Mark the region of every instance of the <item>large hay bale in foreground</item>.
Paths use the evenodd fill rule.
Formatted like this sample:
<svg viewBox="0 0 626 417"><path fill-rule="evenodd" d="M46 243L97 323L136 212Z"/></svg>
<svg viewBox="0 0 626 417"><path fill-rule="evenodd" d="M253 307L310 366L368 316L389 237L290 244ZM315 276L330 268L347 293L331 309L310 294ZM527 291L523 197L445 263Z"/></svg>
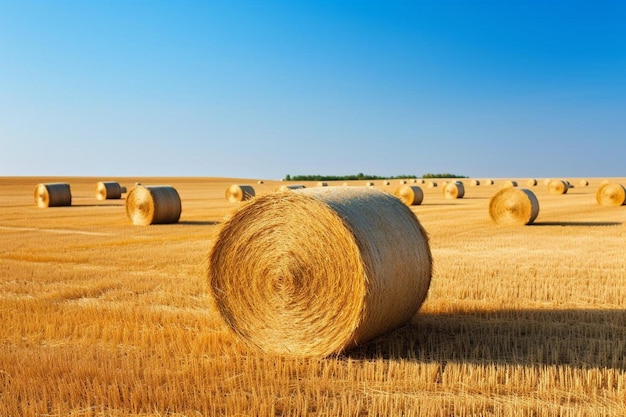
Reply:
<svg viewBox="0 0 626 417"><path fill-rule="evenodd" d="M505 225L523 225L532 224L536 218L539 212L539 204L537 199L533 192L524 188L509 187L501 189L491 197L489 205L489 214L491 218L496 224Z"/></svg>
<svg viewBox="0 0 626 417"><path fill-rule="evenodd" d="M230 328L247 344L269 353L303 356L325 356L345 350L401 326L411 319L425 299L431 279L432 259L426 233L411 210L396 198L375 188L359 187L332 187L299 190L292 193L274 194L259 197L239 209L221 228L210 253L208 273L210 288L220 313Z"/></svg>
<svg viewBox="0 0 626 417"><path fill-rule="evenodd" d="M128 194L126 200L125 205L127 217L131 220L134 225L168 224L177 223L181 215L182 207L180 197L175 188L167 185L162 185L158 186L137 186L132 188Z"/></svg>
<svg viewBox="0 0 626 417"><path fill-rule="evenodd" d="M566 181L562 180L551 180L548 185L548 189L551 194L566 194L569 188L570 188L568 183Z"/></svg>
<svg viewBox="0 0 626 417"><path fill-rule="evenodd" d="M443 187L443 191L444 197L448 199L452 199L463 198L465 191L464 186L462 182L456 181L458 182L452 182L448 183Z"/></svg>
<svg viewBox="0 0 626 417"><path fill-rule="evenodd" d="M43 183L38 185L35 187L34 194L35 204L40 208L54 207L67 206L71 206L72 198L70 186L68 183Z"/></svg>
<svg viewBox="0 0 626 417"><path fill-rule="evenodd" d="M254 188L250 185L231 184L226 190L225 193L225 197L228 201L232 203L236 203L248 200L255 196L255 192Z"/></svg>
<svg viewBox="0 0 626 417"><path fill-rule="evenodd" d="M121 199L122 193L126 191L118 182L108 181L104 181L96 183L96 199L98 200L117 199Z"/></svg>
<svg viewBox="0 0 626 417"><path fill-rule="evenodd" d="M626 188L622 184L614 183L607 183L601 185L596 192L596 199L598 204L608 206L617 206L626 205Z"/></svg>
<svg viewBox="0 0 626 417"><path fill-rule="evenodd" d="M403 185L399 187L394 191L394 195L398 198L405 204L409 206L414 205L419 205L422 203L424 195L422 189L418 186Z"/></svg>

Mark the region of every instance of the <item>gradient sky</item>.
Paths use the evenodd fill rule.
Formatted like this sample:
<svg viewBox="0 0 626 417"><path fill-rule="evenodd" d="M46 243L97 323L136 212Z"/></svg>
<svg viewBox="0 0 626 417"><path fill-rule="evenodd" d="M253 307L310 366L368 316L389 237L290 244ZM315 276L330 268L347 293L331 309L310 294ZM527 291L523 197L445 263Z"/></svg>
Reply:
<svg viewBox="0 0 626 417"><path fill-rule="evenodd" d="M287 174L347 174L398 175L448 172L473 177L581 177L626 176L626 1L406 1L394 0L238 1L11 1L0 0L0 175L175 176L208 176L281 179Z"/></svg>

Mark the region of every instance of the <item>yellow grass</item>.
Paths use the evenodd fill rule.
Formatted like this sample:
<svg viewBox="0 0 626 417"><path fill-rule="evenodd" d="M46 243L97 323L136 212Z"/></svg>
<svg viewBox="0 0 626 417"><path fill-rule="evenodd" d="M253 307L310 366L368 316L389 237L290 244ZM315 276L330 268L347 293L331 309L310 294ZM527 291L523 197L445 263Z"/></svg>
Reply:
<svg viewBox="0 0 626 417"><path fill-rule="evenodd" d="M124 200L97 201L93 194L94 178L0 178L0 416L288 415L525 416L624 416L626 379L626 206L610 207L597 205L594 194L602 179L588 179L589 186L570 189L566 195L551 195L545 186L535 189L542 210L533 225L522 228L494 226L488 216L488 202L497 188L471 187L463 199L446 200L438 189L424 189L423 205L410 207L430 235L434 272L428 298L410 325L343 354L320 360L284 358L247 351L220 320L208 292L205 263L218 227L234 207L223 198L226 185L255 179L181 178L112 178L121 183L170 184L179 192L183 207L179 224L133 227L124 212ZM72 188L72 206L40 209L33 203L32 190L37 183L68 181ZM272 192L280 183L267 180L256 188L257 196Z"/></svg>

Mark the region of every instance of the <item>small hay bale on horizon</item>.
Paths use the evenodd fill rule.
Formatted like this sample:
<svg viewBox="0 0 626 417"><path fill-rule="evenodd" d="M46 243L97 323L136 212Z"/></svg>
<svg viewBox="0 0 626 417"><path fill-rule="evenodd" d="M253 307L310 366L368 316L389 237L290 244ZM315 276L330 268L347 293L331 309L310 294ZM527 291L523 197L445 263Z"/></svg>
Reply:
<svg viewBox="0 0 626 417"><path fill-rule="evenodd" d="M501 183L500 188L506 188L517 187L518 185L517 181L511 180L505 180Z"/></svg>
<svg viewBox="0 0 626 417"><path fill-rule="evenodd" d="M424 196L422 189L418 186L414 185L405 185L398 187L394 192L394 196L398 197L406 206L419 205L422 203Z"/></svg>
<svg viewBox="0 0 626 417"><path fill-rule="evenodd" d="M378 189L363 187L330 187L305 189L282 195L272 194L262 196L243 206L222 225L208 258L208 281L210 291L222 320L247 346L265 353L303 357L324 357L345 351L406 324L415 314L426 298L432 274L432 259L427 234L412 211L398 199Z"/></svg>
<svg viewBox="0 0 626 417"><path fill-rule="evenodd" d="M437 182L433 181L429 181L426 184L428 189L429 188L434 188L438 186Z"/></svg>
<svg viewBox="0 0 626 417"><path fill-rule="evenodd" d="M69 183L42 183L35 186L34 193L35 204L40 208L71 206L72 200L71 189Z"/></svg>
<svg viewBox="0 0 626 417"><path fill-rule="evenodd" d="M600 185L596 192L596 200L600 205L607 206L619 206L626 205L626 188L622 184L609 182L605 184Z"/></svg>
<svg viewBox="0 0 626 417"><path fill-rule="evenodd" d="M225 192L225 196L226 200L232 203L236 203L249 200L255 196L255 192L254 188L250 185L242 184L232 184L227 188Z"/></svg>
<svg viewBox="0 0 626 417"><path fill-rule="evenodd" d="M476 179L472 179L474 180L471 180L469 185L473 187L476 186L480 186L481 183L480 180Z"/></svg>
<svg viewBox="0 0 626 417"><path fill-rule="evenodd" d="M537 185L537 180L533 178L531 178L526 181L526 185L529 187L533 187Z"/></svg>
<svg viewBox="0 0 626 417"><path fill-rule="evenodd" d="M328 185L328 183L323 181L320 181L316 183L316 186L319 187L327 187Z"/></svg>
<svg viewBox="0 0 626 417"><path fill-rule="evenodd" d="M288 192L299 189L303 189L306 188L305 185L299 184L295 184L293 185L282 185L276 188L275 191L278 192Z"/></svg>
<svg viewBox="0 0 626 417"><path fill-rule="evenodd" d="M539 203L534 193L528 189L512 187L507 187L501 189L491 197L489 205L489 214L492 221L499 225L525 225L532 224L536 218L539 212Z"/></svg>
<svg viewBox="0 0 626 417"><path fill-rule="evenodd" d="M137 186L132 188L127 196L125 206L127 216L131 221L135 225L170 224L178 222L182 211L182 206L179 194L176 189L168 185L159 185L157 186Z"/></svg>
<svg viewBox="0 0 626 417"><path fill-rule="evenodd" d="M583 179L579 181L579 186L583 187L587 187L589 185L589 181Z"/></svg>
<svg viewBox="0 0 626 417"><path fill-rule="evenodd" d="M101 181L96 184L96 199L100 201L110 199L121 199L122 194L126 192L126 188L121 186L118 182L112 181Z"/></svg>

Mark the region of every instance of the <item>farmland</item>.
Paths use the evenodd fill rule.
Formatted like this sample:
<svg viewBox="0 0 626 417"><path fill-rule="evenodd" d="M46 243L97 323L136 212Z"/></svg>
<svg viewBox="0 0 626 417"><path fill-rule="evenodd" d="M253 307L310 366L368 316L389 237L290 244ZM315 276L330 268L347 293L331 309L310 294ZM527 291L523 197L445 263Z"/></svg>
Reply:
<svg viewBox="0 0 626 417"><path fill-rule="evenodd" d="M252 184L258 196L274 191L281 181L223 178L60 178L0 177L0 416L290 415L525 416L624 416L626 393L626 207L598 206L594 196L602 178L590 178L588 186L579 186L579 179L567 178L574 186L565 194L552 194L541 180L532 189L541 207L533 226L495 226L488 217L488 204L502 180L496 179L494 185L466 186L462 199L445 199L441 187L423 188L423 204L411 208L429 234L434 270L428 298L408 325L342 354L320 359L273 356L249 350L232 335L217 313L207 285L207 257L221 224L238 205L225 200L224 192L230 184ZM137 180L144 184L169 184L179 191L183 209L178 224L133 226L125 214L124 200L95 200L95 186L99 180L112 180L130 188ZM72 207L37 208L32 193L39 182L70 182ZM380 188L393 193L399 182L395 180ZM626 185L626 178L610 179ZM364 184L351 180L350 187ZM515 179L524 187L526 179Z"/></svg>

